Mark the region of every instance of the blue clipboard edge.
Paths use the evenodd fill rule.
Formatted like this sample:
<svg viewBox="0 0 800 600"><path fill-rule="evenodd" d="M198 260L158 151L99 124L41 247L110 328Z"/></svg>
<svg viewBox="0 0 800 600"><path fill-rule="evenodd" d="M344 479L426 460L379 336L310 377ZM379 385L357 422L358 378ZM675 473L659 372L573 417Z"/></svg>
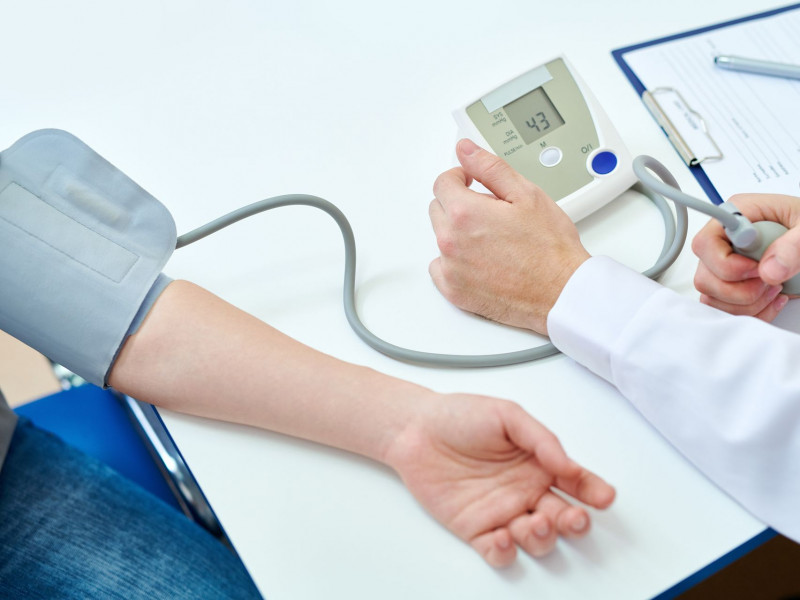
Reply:
<svg viewBox="0 0 800 600"><path fill-rule="evenodd" d="M737 560L778 535L775 530L768 528L753 537L711 563L655 597L651 600L672 600L712 576Z"/></svg>
<svg viewBox="0 0 800 600"><path fill-rule="evenodd" d="M646 89L638 77L624 59L624 54L643 48L668 42L745 22L772 16L800 8L800 2L790 5L719 23L637 44L614 50L610 52L620 68L632 85L640 98ZM693 175L709 198L715 204L721 204L724 200L714 186L701 166L697 165L688 167Z"/></svg>

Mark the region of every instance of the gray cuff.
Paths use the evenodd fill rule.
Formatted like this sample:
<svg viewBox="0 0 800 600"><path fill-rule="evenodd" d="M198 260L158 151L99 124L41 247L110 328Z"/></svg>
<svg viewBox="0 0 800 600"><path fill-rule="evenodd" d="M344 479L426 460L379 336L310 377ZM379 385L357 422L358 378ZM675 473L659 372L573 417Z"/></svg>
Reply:
<svg viewBox="0 0 800 600"><path fill-rule="evenodd" d="M176 246L175 224L169 212L157 200L78 139L60 130L43 130L27 135L0 154L0 238L4 250L0 254L0 289L4 295L0 304L0 328L92 383L103 386L108 371L125 338L150 295L159 293L164 287L160 272Z"/></svg>

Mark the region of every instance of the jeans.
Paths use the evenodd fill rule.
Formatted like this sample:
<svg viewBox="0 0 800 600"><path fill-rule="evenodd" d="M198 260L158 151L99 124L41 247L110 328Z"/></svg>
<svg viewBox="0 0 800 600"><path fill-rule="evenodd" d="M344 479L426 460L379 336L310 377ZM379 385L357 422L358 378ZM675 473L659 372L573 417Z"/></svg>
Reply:
<svg viewBox="0 0 800 600"><path fill-rule="evenodd" d="M48 599L106 598L111 599L257 599L261 597L239 559L225 546L185 516L100 462L67 445L54 436L37 428L24 418L19 420L5 463L0 472L0 594L3 598Z"/></svg>

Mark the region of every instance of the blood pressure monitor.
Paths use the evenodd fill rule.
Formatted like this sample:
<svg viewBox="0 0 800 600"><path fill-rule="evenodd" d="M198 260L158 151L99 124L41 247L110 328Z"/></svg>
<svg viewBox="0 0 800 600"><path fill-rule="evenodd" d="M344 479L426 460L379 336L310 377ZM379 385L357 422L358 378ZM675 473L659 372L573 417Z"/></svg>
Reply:
<svg viewBox="0 0 800 600"><path fill-rule="evenodd" d="M454 112L462 137L467 137L506 160L513 168L538 185L575 221L582 219L621 194L636 182L631 157L605 112L565 58L557 57L507 82Z"/></svg>

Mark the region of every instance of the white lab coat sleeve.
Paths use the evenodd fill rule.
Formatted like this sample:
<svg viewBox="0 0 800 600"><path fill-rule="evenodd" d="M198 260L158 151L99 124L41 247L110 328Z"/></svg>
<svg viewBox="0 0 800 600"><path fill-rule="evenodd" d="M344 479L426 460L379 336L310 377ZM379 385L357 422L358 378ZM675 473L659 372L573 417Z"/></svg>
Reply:
<svg viewBox="0 0 800 600"><path fill-rule="evenodd" d="M557 348L610 382L682 453L707 476L754 515L788 537L800 542L800 337L754 318L732 316L680 295L605 257L593 257L583 264L571 278L548 317L548 332Z"/></svg>

